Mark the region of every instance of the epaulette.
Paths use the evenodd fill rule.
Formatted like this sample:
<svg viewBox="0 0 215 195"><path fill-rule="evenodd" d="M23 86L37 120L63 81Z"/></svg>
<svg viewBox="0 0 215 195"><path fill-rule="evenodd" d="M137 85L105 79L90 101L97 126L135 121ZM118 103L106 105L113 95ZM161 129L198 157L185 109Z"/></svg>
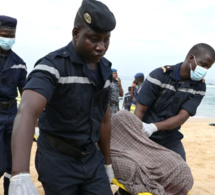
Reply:
<svg viewBox="0 0 215 195"><path fill-rule="evenodd" d="M46 56L47 59L53 60L58 56L65 57L69 57L69 52L67 50L63 49L64 50L59 50L51 53Z"/></svg>
<svg viewBox="0 0 215 195"><path fill-rule="evenodd" d="M45 56L39 59L36 63L34 67L38 64L45 58L52 61L53 60L58 56L65 57L63 58L68 57L69 57L69 51L68 51L64 49L59 49L59 50L52 52Z"/></svg>
<svg viewBox="0 0 215 195"><path fill-rule="evenodd" d="M163 73L165 73L169 71L172 71L173 70L173 66L167 65L165 67L164 65L161 69L163 70Z"/></svg>

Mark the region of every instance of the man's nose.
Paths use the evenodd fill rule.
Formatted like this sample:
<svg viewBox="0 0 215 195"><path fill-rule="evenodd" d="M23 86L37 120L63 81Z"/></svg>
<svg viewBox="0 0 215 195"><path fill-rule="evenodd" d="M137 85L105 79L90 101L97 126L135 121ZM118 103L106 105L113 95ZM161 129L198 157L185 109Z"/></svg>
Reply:
<svg viewBox="0 0 215 195"><path fill-rule="evenodd" d="M103 51L107 50L106 49L105 45L103 41L102 41L98 42L98 43L96 47L96 50Z"/></svg>

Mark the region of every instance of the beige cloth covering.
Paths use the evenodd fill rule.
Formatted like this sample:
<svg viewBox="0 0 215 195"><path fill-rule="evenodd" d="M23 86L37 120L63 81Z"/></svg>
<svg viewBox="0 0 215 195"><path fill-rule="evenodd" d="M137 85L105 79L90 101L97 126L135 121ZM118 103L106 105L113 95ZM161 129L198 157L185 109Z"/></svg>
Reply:
<svg viewBox="0 0 215 195"><path fill-rule="evenodd" d="M142 121L133 114L125 110L122 110L113 115L112 118L111 153L112 163L116 179L125 186L126 189L136 195L140 192L150 192L156 195L187 195L193 184L193 179L190 168L187 164L181 157L181 156L170 150L163 147L152 141L142 133Z"/></svg>

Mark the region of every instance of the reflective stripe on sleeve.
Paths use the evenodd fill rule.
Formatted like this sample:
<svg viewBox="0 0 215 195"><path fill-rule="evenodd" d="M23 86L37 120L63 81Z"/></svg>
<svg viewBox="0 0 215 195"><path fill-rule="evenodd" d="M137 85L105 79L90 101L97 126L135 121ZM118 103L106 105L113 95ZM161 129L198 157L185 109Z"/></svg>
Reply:
<svg viewBox="0 0 215 195"><path fill-rule="evenodd" d="M40 64L41 65L37 65L34 69L35 70L44 70L50 72L50 73L55 75L58 80L59 80L60 76L60 75L57 69L54 68L49 66Z"/></svg>
<svg viewBox="0 0 215 195"><path fill-rule="evenodd" d="M111 84L110 80L106 80L105 85L104 83L104 88L106 88L110 86Z"/></svg>
<svg viewBox="0 0 215 195"><path fill-rule="evenodd" d="M169 84L163 83L160 82L160 81L149 76L146 79L151 83L152 83L161 87L161 88L165 88L173 91L176 92L176 90L174 86ZM205 94L205 92L203 91L199 91L189 88L184 88L180 87L177 91L188 93L190 93L196 95L196 94L204 96Z"/></svg>
<svg viewBox="0 0 215 195"><path fill-rule="evenodd" d="M147 80L152 83L161 87L162 88L171 89L169 90L176 91L174 86L173 86L169 84L161 83L160 81L149 76L148 75Z"/></svg>
<svg viewBox="0 0 215 195"><path fill-rule="evenodd" d="M9 68L14 69L19 69L19 68L27 70L25 65L20 64L18 65L14 65L11 67Z"/></svg>
<svg viewBox="0 0 215 195"><path fill-rule="evenodd" d="M205 92L203 91L197 91L192 89L186 88L179 88L178 91L189 93L196 95L194 94L196 94L200 95L205 96Z"/></svg>

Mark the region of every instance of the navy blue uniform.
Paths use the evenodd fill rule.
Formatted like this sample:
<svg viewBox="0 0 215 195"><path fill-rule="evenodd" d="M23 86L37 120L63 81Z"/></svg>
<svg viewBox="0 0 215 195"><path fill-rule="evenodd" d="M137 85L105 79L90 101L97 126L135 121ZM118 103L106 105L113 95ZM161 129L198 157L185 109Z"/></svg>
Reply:
<svg viewBox="0 0 215 195"><path fill-rule="evenodd" d="M163 121L178 114L180 110L184 110L188 112L192 116L196 115L196 110L205 94L206 89L206 85L200 81L195 81L189 80L183 83L181 82L180 73L179 74L181 63L174 66L167 66L160 68L158 68L151 72L144 83L138 97L137 101L141 104L147 106L148 108L142 120L143 122L148 123L154 123L158 122ZM174 129L165 131L158 131L152 134L153 135L149 138L167 148L174 151L179 154L185 159L185 152L181 140L183 137L183 133L179 132L180 126Z"/></svg>
<svg viewBox="0 0 215 195"><path fill-rule="evenodd" d="M143 84L144 83L140 84L141 85L137 86L137 90L136 88L132 101L132 104L136 105L136 102L139 94Z"/></svg>
<svg viewBox="0 0 215 195"><path fill-rule="evenodd" d="M8 178L10 177L12 165L11 148L11 138L13 122L17 112L17 105L16 101L17 93L17 87L23 88L26 83L26 74L27 74L25 62L11 50L6 57L0 53L0 178L6 171L4 184L5 186L5 194L7 191L9 181Z"/></svg>
<svg viewBox="0 0 215 195"><path fill-rule="evenodd" d="M136 88L132 101L130 108L130 112L133 113L135 112L137 99L143 84L144 83L140 84L141 85L137 86L137 90Z"/></svg>
<svg viewBox="0 0 215 195"><path fill-rule="evenodd" d="M111 67L111 63L103 57L98 66L97 72L93 72L88 69L76 52L71 41L67 46L63 48L51 53L38 61L28 78L28 82L25 88L33 90L44 96L47 100L47 105L40 117L39 121L40 135L38 141L38 148L36 156L36 167L39 175L39 179L43 184L46 194L54 195L55 194L62 195L71 194L112 194L107 176L104 167L104 159L102 154L96 149L95 142L98 142L100 136L99 132L100 126L108 106L110 91L110 85L112 77ZM67 150L67 146L69 148L73 147L78 150L87 151L89 154L82 158L78 158ZM66 144L66 148L60 148L55 144L57 140L61 140L61 144ZM96 79L95 75L100 75L100 79Z"/></svg>

